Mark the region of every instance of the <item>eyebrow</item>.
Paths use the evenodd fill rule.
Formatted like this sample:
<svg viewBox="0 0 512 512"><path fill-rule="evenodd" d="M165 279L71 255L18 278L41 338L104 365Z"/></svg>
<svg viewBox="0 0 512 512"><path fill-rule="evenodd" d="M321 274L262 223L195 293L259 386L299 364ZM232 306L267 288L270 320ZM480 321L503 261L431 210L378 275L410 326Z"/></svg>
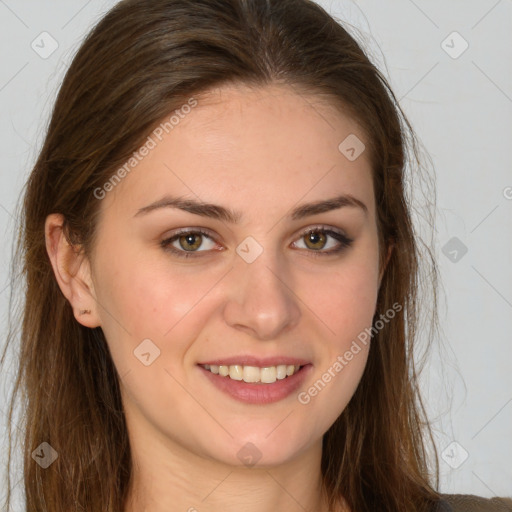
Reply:
<svg viewBox="0 0 512 512"><path fill-rule="evenodd" d="M165 197L138 210L135 217L147 214L156 210L164 208L176 208L197 215L236 224L242 219L242 213L221 206L192 199L187 199L180 197L165 196ZM306 217L346 207L352 207L362 209L365 215L368 213L368 208L363 202L349 194L344 194L336 197L325 200L321 200L301 205L293 209L288 216L293 220L299 220Z"/></svg>

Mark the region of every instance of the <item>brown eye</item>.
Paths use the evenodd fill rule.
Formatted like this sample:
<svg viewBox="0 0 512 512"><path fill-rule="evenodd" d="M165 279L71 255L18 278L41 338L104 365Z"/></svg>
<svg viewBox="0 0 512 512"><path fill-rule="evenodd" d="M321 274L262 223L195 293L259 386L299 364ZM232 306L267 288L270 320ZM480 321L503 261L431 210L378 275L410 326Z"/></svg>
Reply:
<svg viewBox="0 0 512 512"><path fill-rule="evenodd" d="M189 234L183 235L178 238L179 243L181 248L187 251L193 251L197 249L201 246L202 242L202 234L191 233Z"/></svg>
<svg viewBox="0 0 512 512"><path fill-rule="evenodd" d="M313 231L303 236L307 247L314 250L323 249L326 243L327 239L326 235L322 232L317 231Z"/></svg>
<svg viewBox="0 0 512 512"><path fill-rule="evenodd" d="M351 246L354 241L341 232L336 231L332 229L327 229L323 227L318 227L316 228L311 228L303 232L300 238L295 243L295 247L302 249L308 249L309 254L316 256L333 256L340 253Z"/></svg>
<svg viewBox="0 0 512 512"><path fill-rule="evenodd" d="M214 249L216 245L211 234L198 230L184 230L164 240L160 244L163 249L177 256L187 257L192 256L200 256Z"/></svg>

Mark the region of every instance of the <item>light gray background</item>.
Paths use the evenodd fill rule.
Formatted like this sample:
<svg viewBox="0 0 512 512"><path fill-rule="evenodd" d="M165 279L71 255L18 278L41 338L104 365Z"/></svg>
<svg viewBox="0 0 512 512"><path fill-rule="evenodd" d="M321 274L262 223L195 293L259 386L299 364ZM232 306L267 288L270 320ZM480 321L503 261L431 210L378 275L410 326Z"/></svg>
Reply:
<svg viewBox="0 0 512 512"><path fill-rule="evenodd" d="M372 59L383 71L434 163L438 192L435 248L442 277L441 308L442 334L421 379L440 457L442 492L479 494L483 496L512 495L512 265L512 0L360 0L319 1L330 12L360 29L371 50ZM116 1L96 0L0 0L0 158L0 228L5 239L1 247L0 306L3 334L9 294L8 277L12 235L15 224L15 204L23 184L35 160L60 80L73 54L86 32ZM11 377L4 375L0 407L0 424L4 430L7 390ZM59 46L48 58L43 58L30 47L38 43L40 53L51 50L51 40L41 32L48 32ZM460 258L462 243L468 251Z"/></svg>

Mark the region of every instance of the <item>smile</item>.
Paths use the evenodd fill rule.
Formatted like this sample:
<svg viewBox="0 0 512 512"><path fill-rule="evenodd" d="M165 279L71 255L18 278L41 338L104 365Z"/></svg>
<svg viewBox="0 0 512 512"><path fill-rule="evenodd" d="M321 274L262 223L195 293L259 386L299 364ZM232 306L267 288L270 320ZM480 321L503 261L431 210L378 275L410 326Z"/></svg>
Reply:
<svg viewBox="0 0 512 512"><path fill-rule="evenodd" d="M295 374L301 369L300 365L282 365L262 367L243 365L212 365L206 364L201 366L213 374L239 381L243 381L247 383L255 383L270 384L274 383L278 380L283 380Z"/></svg>

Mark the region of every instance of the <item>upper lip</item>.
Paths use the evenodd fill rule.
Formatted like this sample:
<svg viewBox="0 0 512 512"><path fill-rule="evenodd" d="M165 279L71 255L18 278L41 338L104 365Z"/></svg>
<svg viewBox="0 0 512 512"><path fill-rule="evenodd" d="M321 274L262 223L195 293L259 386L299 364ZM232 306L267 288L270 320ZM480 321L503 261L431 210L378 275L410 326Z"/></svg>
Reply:
<svg viewBox="0 0 512 512"><path fill-rule="evenodd" d="M294 365L303 366L311 363L309 361L295 357L285 356L275 356L262 358L248 355L241 355L239 356L233 356L209 360L198 363L200 365L208 364L209 365L227 366L236 365L262 367L267 367L281 365Z"/></svg>

